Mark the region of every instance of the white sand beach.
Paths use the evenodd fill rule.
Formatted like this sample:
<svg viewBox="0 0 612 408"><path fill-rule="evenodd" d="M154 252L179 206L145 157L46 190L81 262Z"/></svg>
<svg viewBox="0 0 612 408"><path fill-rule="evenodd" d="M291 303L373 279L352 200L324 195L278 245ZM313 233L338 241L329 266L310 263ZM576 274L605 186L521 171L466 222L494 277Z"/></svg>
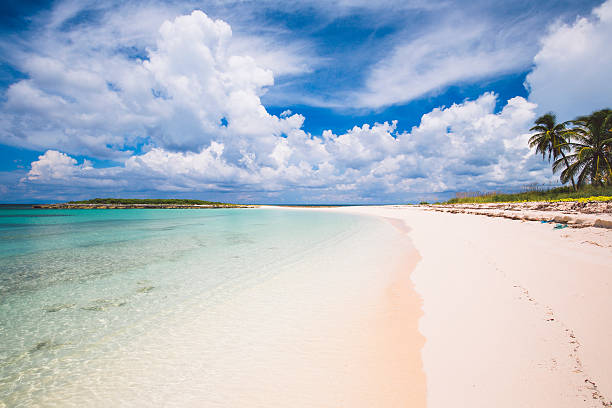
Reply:
<svg viewBox="0 0 612 408"><path fill-rule="evenodd" d="M612 408L612 0L523 1L395 0L288 1L276 0L3 0L0 19L0 408Z"/></svg>
<svg viewBox="0 0 612 408"><path fill-rule="evenodd" d="M554 225L478 215L435 212L414 206L382 206L378 207L347 207L328 210L365 214L402 220L409 229L407 233L421 257L412 276L417 291L423 299L423 316L418 327L426 340L422 351L427 387L427 407L610 407L612 395L612 296L612 248L610 244L612 230L603 228L553 229Z"/></svg>
<svg viewBox="0 0 612 408"><path fill-rule="evenodd" d="M4 388L6 398L0 406L135 406L371 408L417 407L609 407L612 394L612 306L611 229L590 227L554 229L555 224L492 216L442 212L419 206L367 206L307 209L247 209L256 221L266 214L294 214L293 223L309 211L364 215L350 218L353 226L325 239L319 234L287 256L264 257L259 267L251 251L242 266L254 272L211 289L174 292L180 280L155 278L151 293L136 293L118 311L127 311L137 300L158 299L165 307L90 343L75 344L40 370L48 375L15 389ZM75 311L104 324L104 319L121 318L108 312ZM273 253L280 240L275 234L269 244L253 246L253 250ZM328 223L341 218L320 214L311 220ZM197 268L186 276L195 286L200 272ZM190 268L183 260L173 268ZM230 262L232 258L223 254L221 261ZM19 381L4 384L13 388ZM182 295L174 302L173 293Z"/></svg>

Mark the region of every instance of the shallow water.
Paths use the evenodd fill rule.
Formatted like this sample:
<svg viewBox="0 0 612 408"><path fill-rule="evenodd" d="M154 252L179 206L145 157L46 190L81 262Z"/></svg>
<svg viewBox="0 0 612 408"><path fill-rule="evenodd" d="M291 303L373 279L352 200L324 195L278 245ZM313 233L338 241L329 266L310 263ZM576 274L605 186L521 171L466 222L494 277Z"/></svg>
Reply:
<svg viewBox="0 0 612 408"><path fill-rule="evenodd" d="M340 247L347 253L357 245L371 245L362 238L386 229L379 220L325 212L259 209L166 210L54 210L0 209L0 400L9 406L104 404L113 400L123 405L176 401L178 405L207 401L207 405L223 404L246 380L239 373L263 374L276 364L254 370L253 352L266 336L288 336L286 323L268 327L272 312L265 308L281 306L280 319L308 309L318 296L333 293L323 286L340 285L355 266L334 257ZM205 375L209 386L196 390L192 384L181 395L192 393L193 399L176 399L177 386L165 388L160 385L173 383L163 371L182 377L183 384ZM308 296L294 304L292 299L281 300L285 288L304 281L309 289L296 291L298 297L309 291ZM274 340L274 349L295 347L295 336ZM277 367L294 358L294 353L276 354ZM273 285L280 275L289 282L277 288ZM330 273L345 273L333 281L325 282ZM332 315L329 301L323 314ZM200 374L182 376L191 369ZM236 306L247 308L238 314ZM199 359L189 359L196 352ZM223 318L235 314L228 322Z"/></svg>

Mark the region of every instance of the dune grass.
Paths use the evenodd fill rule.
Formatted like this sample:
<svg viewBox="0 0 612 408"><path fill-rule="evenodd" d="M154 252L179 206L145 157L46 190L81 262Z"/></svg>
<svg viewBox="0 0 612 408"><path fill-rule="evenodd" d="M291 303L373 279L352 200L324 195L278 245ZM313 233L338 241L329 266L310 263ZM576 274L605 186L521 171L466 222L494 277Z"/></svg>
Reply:
<svg viewBox="0 0 612 408"><path fill-rule="evenodd" d="M481 203L512 202L543 201L548 201L552 202L561 201L578 201L582 202L593 201L607 201L612 200L612 186L607 186L597 187L589 185L581 188L576 192L570 187L560 187L544 190L534 190L517 193L474 193L470 196L458 197L448 200L443 204Z"/></svg>

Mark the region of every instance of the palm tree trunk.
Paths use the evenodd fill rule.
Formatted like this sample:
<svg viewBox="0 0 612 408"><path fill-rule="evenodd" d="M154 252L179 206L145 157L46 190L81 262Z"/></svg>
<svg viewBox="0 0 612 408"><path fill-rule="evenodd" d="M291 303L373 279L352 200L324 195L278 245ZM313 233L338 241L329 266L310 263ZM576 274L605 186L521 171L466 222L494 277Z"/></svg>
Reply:
<svg viewBox="0 0 612 408"><path fill-rule="evenodd" d="M560 149L560 151L566 165L566 168L569 168L569 164L567 159L562 149ZM573 176L572 174L571 179L571 180L573 188L574 191L578 191L577 190Z"/></svg>

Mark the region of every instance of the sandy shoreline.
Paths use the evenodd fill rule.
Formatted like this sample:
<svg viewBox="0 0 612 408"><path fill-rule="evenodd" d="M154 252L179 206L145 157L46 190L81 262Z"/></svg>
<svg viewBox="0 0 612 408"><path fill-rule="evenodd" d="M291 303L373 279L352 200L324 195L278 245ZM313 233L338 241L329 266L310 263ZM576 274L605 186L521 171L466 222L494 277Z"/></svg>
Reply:
<svg viewBox="0 0 612 408"><path fill-rule="evenodd" d="M463 406L468 407L609 407L612 396L612 325L612 285L612 252L608 244L612 231L604 228L555 229L550 224L466 214L435 212L409 206L382 206L378 207L349 207L326 210L363 214L401 220L411 229L408 235L422 258L412 276L417 291L423 298L424 314L418 327L426 339L422 353L427 385L427 407Z"/></svg>
<svg viewBox="0 0 612 408"><path fill-rule="evenodd" d="M28 406L70 406L285 407L418 408L426 406L426 383L421 352L425 339L418 329L422 303L409 276L419 258L405 233L404 223L394 220L365 220L355 217L351 228L305 249L309 254L274 264L270 276L245 284L218 303L201 305L199 296L186 299L179 312L150 316L151 321L112 335L98 346L106 350L76 370L60 360L55 376L45 378L34 395L27 390ZM16 405L25 396L14 394L6 406Z"/></svg>
<svg viewBox="0 0 612 408"><path fill-rule="evenodd" d="M358 227L326 241L319 236L304 256L274 264L273 276L242 286L218 303L203 306L198 295L180 307L180 313L156 316L110 339L103 352L75 372L67 362L33 394L24 390L34 406L139 406L340 407L441 407L607 407L612 397L612 297L612 229L589 226L554 229L554 225L518 218L438 211L416 206L370 206L326 208L295 208L290 211L317 211L356 214L379 220L358 219ZM15 394L4 406L16 405L25 396Z"/></svg>

